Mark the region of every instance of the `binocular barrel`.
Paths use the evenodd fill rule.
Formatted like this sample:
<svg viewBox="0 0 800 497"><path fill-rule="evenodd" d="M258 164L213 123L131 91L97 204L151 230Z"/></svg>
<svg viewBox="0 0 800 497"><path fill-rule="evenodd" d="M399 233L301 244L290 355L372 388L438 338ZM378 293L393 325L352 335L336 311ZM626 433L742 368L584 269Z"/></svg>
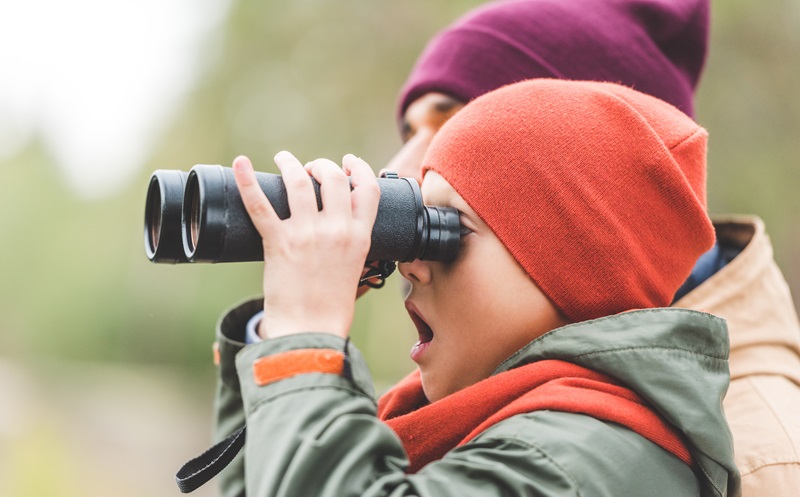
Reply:
<svg viewBox="0 0 800 497"><path fill-rule="evenodd" d="M190 171L158 170L151 175L145 210L145 247L148 258L154 262L176 263L191 262L239 262L263 260L262 239L249 218L238 191L232 169L216 165L196 165ZM453 261L460 246L460 223L458 211L450 207L433 207L423 205L419 186L415 180L391 175L377 180L381 192L377 216L373 229L368 261L410 261L416 259ZM256 172L257 181L280 218L286 220L290 215L285 187L280 175ZM313 180L319 210L322 206L318 182Z"/></svg>

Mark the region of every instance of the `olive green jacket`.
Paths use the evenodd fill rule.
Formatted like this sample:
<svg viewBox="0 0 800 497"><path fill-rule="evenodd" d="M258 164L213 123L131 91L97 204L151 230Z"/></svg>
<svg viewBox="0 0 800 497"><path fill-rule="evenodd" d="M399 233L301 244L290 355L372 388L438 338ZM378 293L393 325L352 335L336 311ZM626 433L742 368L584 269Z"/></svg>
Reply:
<svg viewBox="0 0 800 497"><path fill-rule="evenodd" d="M698 466L696 473L677 458L627 428L579 414L543 411L514 416L493 426L468 443L412 474L406 474L407 457L395 433L375 416L376 404L369 372L359 352L351 345L352 380L340 375L315 373L299 375L258 387L253 377L253 364L258 358L300 348L328 348L343 351L344 341L330 335L308 333L243 346L244 324L261 306L256 300L233 309L220 322L218 339L220 367L218 398L217 437L222 439L247 421L246 449L220 476L223 496L286 496L484 496L739 496L740 478L734 465L731 436L722 411L722 400L729 384L727 331L724 321L707 313L679 309L640 310L559 328L528 344L498 367L496 373L540 359L562 359L617 378L644 398L683 434Z"/></svg>

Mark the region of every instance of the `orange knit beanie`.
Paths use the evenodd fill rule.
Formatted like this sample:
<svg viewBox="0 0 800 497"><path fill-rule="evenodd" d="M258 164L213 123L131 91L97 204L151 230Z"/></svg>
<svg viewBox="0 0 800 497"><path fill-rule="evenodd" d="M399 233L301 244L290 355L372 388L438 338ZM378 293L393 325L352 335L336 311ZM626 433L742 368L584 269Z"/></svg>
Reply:
<svg viewBox="0 0 800 497"><path fill-rule="evenodd" d="M626 310L667 306L698 258L714 244L714 231L706 212L705 166L707 132L676 108L660 100L616 84L592 82L539 79L509 85L475 99L441 127L425 157L422 171L436 170L483 219L536 284L569 319L575 322L615 314Z"/></svg>

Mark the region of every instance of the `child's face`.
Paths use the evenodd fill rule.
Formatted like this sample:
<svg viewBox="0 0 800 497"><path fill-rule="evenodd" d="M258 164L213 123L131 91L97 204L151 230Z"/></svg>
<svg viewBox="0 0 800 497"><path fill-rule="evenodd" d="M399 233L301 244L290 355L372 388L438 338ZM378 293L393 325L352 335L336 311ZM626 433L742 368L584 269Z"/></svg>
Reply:
<svg viewBox="0 0 800 497"><path fill-rule="evenodd" d="M411 351L412 359L419 364L425 395L433 402L488 377L500 363L533 339L568 322L539 289L494 234L447 182L435 172L429 170L423 182L422 191L426 205L451 206L461 211L462 233L462 246L457 259L451 263L416 261L399 264L400 273L412 284L406 303L406 307L419 332L420 340Z"/></svg>

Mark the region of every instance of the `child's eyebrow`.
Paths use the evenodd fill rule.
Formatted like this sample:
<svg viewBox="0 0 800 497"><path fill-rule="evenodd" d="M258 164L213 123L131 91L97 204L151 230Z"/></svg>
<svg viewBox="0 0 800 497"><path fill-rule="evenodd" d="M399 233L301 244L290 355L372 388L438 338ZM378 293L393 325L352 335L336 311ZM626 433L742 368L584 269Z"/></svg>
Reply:
<svg viewBox="0 0 800 497"><path fill-rule="evenodd" d="M453 205L455 204L459 204L458 199L451 195L443 195L441 196L436 196L431 200L430 196L424 198L424 203L425 205L441 207L452 207L457 209L460 211L459 205ZM454 199L457 202L453 202Z"/></svg>

